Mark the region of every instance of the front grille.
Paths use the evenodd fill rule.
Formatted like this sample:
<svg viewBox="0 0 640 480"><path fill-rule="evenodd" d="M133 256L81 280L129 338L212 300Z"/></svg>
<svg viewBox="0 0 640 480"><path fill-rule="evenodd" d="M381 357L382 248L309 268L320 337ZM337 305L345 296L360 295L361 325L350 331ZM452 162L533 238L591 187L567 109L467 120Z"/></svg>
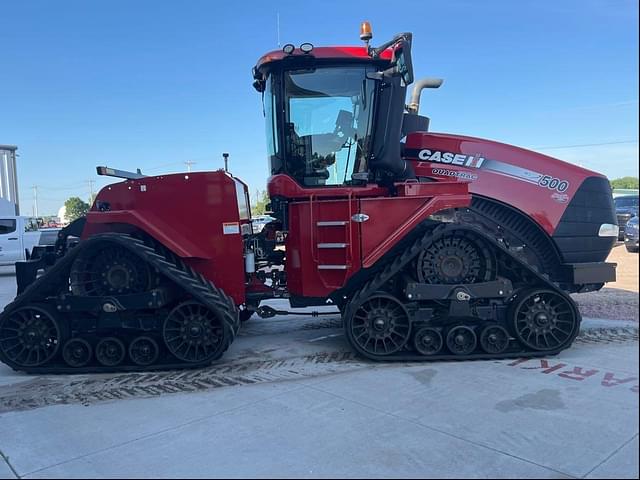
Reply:
<svg viewBox="0 0 640 480"><path fill-rule="evenodd" d="M554 232L553 237L566 263L577 263L604 262L617 239L611 237L600 237L598 233L602 224L613 224L616 220L615 209L610 185L607 179L603 177L588 177L578 189L567 207Z"/></svg>

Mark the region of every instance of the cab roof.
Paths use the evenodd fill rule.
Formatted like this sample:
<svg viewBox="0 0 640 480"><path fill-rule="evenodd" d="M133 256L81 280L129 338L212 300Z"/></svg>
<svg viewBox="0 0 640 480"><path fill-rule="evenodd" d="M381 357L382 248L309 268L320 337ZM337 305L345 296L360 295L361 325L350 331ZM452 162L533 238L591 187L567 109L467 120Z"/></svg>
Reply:
<svg viewBox="0 0 640 480"><path fill-rule="evenodd" d="M369 55L366 47L342 46L332 46L330 47L315 47L311 52L306 54L298 48L290 55L286 54L281 50L274 50L262 56L258 61L255 68L259 70L271 63L281 61L287 57L312 57L323 60L367 60L371 61L375 60L391 61L393 52L391 48L384 50L377 59L374 59Z"/></svg>

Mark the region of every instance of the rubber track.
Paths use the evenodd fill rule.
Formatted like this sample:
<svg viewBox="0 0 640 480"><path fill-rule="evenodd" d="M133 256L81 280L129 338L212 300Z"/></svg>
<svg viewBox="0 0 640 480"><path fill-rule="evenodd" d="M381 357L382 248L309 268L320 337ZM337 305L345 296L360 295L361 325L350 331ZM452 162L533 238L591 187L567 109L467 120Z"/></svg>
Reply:
<svg viewBox="0 0 640 480"><path fill-rule="evenodd" d="M18 308L32 304L42 304L48 288L67 281L72 263L81 252L97 244L107 243L116 244L131 251L176 284L183 290L213 310L221 313L226 327L227 339L225 344L213 359L197 363L164 363L147 366L129 365L110 367L96 365L78 368L74 368L63 364L54 366L18 367L9 362L0 354L0 359L15 370L29 373L54 374L99 373L127 371L151 371L163 369L190 369L203 367L220 358L236 337L240 326L238 312L232 299L203 276L182 262L180 258L156 242L149 246L144 241L125 234L113 233L106 233L91 237L72 249L40 277L35 280L27 289L12 302L6 306L0 317L7 315ZM56 358L62 353L59 349Z"/></svg>
<svg viewBox="0 0 640 480"><path fill-rule="evenodd" d="M480 353L465 355L446 354L425 356L401 351L391 355L375 355L357 350L360 355L375 361L415 361L452 360L501 359L535 357L539 357L556 354L570 346L578 333L581 320L581 316L577 306L571 297L550 280L548 276L540 273L522 259L518 257L502 244L479 229L466 224L448 223L436 227L418 239L401 255L397 257L363 286L350 300L344 314L345 319L354 314L353 309L358 307L364 300L375 293L412 261L421 251L429 246L434 240L451 232L467 231L477 235L489 244L495 247L496 252L505 256L527 274L537 280L538 286L551 290L565 298L574 309L578 323L572 336L566 341L564 346L553 350L537 351L524 351L506 352L499 354ZM345 333L350 344L351 340L346 328L345 321Z"/></svg>

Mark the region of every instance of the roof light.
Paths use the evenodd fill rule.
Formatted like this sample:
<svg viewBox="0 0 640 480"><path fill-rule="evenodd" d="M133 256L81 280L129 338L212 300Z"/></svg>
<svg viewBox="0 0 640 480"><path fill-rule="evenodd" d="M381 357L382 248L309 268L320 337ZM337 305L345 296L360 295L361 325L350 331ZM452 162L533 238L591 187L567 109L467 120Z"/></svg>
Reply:
<svg viewBox="0 0 640 480"><path fill-rule="evenodd" d="M314 46L310 43L307 42L300 45L300 49L303 53L307 54L311 52L313 50Z"/></svg>
<svg viewBox="0 0 640 480"><path fill-rule="evenodd" d="M289 55L293 53L295 49L295 46L292 44L285 44L282 50L285 54Z"/></svg>
<svg viewBox="0 0 640 480"><path fill-rule="evenodd" d="M365 21L361 23L360 28L360 39L368 43L372 38L373 37L371 25L369 21Z"/></svg>

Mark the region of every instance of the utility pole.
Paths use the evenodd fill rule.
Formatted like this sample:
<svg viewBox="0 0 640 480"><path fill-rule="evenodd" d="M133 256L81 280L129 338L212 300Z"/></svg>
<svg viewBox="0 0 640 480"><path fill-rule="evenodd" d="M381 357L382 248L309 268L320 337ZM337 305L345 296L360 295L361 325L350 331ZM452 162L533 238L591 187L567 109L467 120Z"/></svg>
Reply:
<svg viewBox="0 0 640 480"><path fill-rule="evenodd" d="M184 162L187 166L188 172L191 172L191 166L196 163L197 162L195 162L191 160L188 160Z"/></svg>
<svg viewBox="0 0 640 480"><path fill-rule="evenodd" d="M223 153L224 163L224 168L225 172L228 172L228 161L229 153Z"/></svg>
<svg viewBox="0 0 640 480"><path fill-rule="evenodd" d="M34 212L33 212L35 217L39 216L38 215L38 188L37 184L32 186L33 191L34 201L33 206Z"/></svg>
<svg viewBox="0 0 640 480"><path fill-rule="evenodd" d="M93 201L94 195L94 190L93 185L94 187L95 180L91 179L87 180L87 181L89 188L90 195L89 199L89 203L91 203Z"/></svg>

